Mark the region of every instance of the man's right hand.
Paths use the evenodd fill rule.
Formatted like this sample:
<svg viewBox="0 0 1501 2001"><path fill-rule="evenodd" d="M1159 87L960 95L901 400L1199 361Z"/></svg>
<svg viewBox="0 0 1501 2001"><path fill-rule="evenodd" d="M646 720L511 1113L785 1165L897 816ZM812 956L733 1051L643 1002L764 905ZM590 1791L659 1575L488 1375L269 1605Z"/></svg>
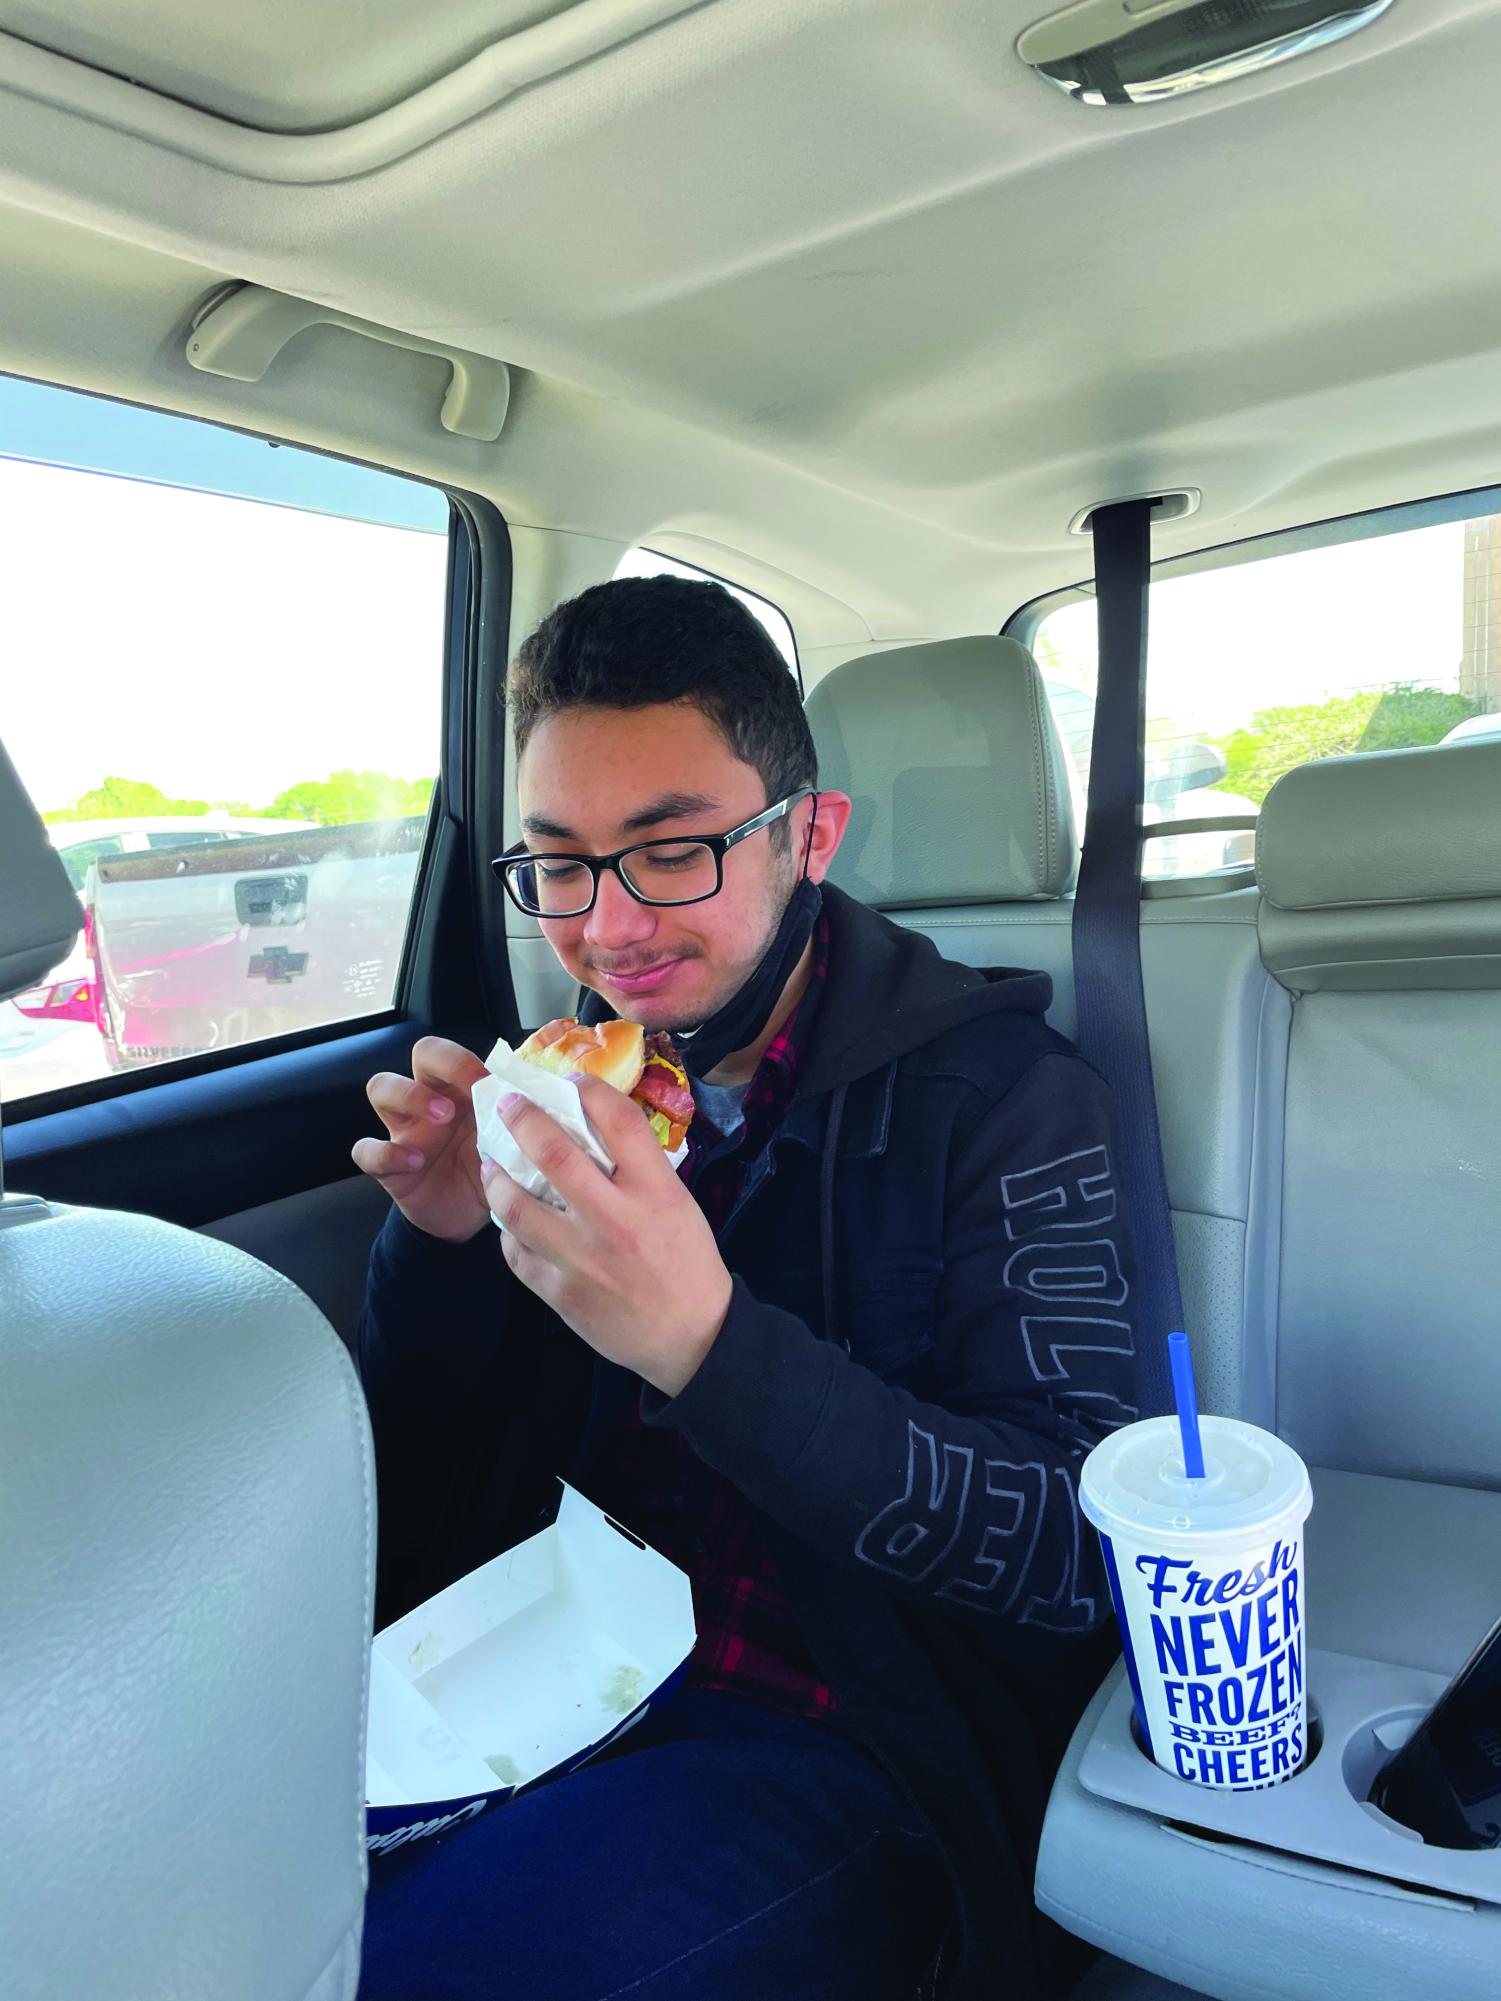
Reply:
<svg viewBox="0 0 1501 2001"><path fill-rule="evenodd" d="M412 1049L412 1077L383 1072L370 1079L366 1092L390 1139L361 1138L351 1150L355 1165L381 1184L412 1225L439 1239L456 1243L469 1240L489 1224L489 1207L483 1191L471 1097L472 1085L487 1074L485 1063L461 1045L436 1037L423 1037Z"/></svg>

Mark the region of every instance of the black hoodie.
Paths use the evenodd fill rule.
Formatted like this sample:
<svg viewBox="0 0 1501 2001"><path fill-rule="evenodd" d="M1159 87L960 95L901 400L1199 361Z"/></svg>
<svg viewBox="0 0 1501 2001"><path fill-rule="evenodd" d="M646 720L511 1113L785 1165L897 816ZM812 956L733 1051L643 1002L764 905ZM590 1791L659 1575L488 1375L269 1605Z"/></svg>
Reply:
<svg viewBox="0 0 1501 2001"><path fill-rule="evenodd" d="M968 969L942 958L931 943L828 888L829 976L786 1119L754 1163L718 1242L735 1281L731 1308L707 1360L675 1400L639 1386L644 1421L673 1427L756 1508L799 1623L841 1714L916 1803L937 1835L957 1891L959 1950L944 1993L957 2001L1053 1991L1029 1884L1048 1779L1108 1656L1109 1599L1096 1539L1078 1513L1077 1472L1087 1449L1136 1410L1130 1243L1122 1218L1107 1091L1095 1072L1043 1019L1051 988L1045 974ZM375 1246L358 1350L375 1433L381 1508L379 1621L386 1622L529 1531L562 1472L584 1490L625 1372L599 1360L509 1274L492 1231L456 1247L423 1236L393 1211Z"/></svg>

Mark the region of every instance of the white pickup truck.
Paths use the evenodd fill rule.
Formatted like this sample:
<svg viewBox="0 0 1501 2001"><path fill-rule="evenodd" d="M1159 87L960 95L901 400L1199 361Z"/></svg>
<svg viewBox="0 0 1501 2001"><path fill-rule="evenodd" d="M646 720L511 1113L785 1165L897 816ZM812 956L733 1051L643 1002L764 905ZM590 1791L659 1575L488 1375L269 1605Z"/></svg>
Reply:
<svg viewBox="0 0 1501 2001"><path fill-rule="evenodd" d="M414 817L341 826L288 826L269 832L209 830L166 848L92 854L80 871L84 917L80 957L15 1006L36 1020L92 1020L102 1038L107 1065L115 1069L155 1064L379 1011L390 1005L406 929L425 819Z"/></svg>

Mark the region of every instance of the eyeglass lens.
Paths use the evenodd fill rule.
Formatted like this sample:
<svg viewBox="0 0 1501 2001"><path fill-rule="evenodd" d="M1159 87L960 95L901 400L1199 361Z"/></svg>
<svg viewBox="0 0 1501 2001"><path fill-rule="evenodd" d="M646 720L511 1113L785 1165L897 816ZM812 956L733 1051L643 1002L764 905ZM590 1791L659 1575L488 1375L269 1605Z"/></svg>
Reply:
<svg viewBox="0 0 1501 2001"><path fill-rule="evenodd" d="M633 891L650 902L666 904L693 901L713 894L718 883L714 850L700 842L666 842L638 849L622 859L619 867ZM591 898L591 876L589 868L557 856L546 861L513 863L509 877L524 906L539 916L560 917L579 914L588 908Z"/></svg>

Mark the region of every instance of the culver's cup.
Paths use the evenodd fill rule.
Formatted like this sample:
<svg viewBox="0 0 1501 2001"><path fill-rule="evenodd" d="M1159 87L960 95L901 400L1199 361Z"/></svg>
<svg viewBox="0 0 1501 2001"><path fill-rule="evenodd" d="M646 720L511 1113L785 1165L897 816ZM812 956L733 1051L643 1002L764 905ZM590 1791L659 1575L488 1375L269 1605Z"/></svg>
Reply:
<svg viewBox="0 0 1501 2001"><path fill-rule="evenodd" d="M1235 1791L1270 1786L1295 1774L1307 1754L1302 1527L1313 1502L1307 1471L1297 1453L1275 1436L1239 1420L1208 1416L1199 1419L1206 1477L1187 1477L1178 1421L1170 1416L1138 1422L1115 1431L1090 1452L1081 1471L1082 1508L1100 1535L1144 1747L1157 1764L1187 1781Z"/></svg>

